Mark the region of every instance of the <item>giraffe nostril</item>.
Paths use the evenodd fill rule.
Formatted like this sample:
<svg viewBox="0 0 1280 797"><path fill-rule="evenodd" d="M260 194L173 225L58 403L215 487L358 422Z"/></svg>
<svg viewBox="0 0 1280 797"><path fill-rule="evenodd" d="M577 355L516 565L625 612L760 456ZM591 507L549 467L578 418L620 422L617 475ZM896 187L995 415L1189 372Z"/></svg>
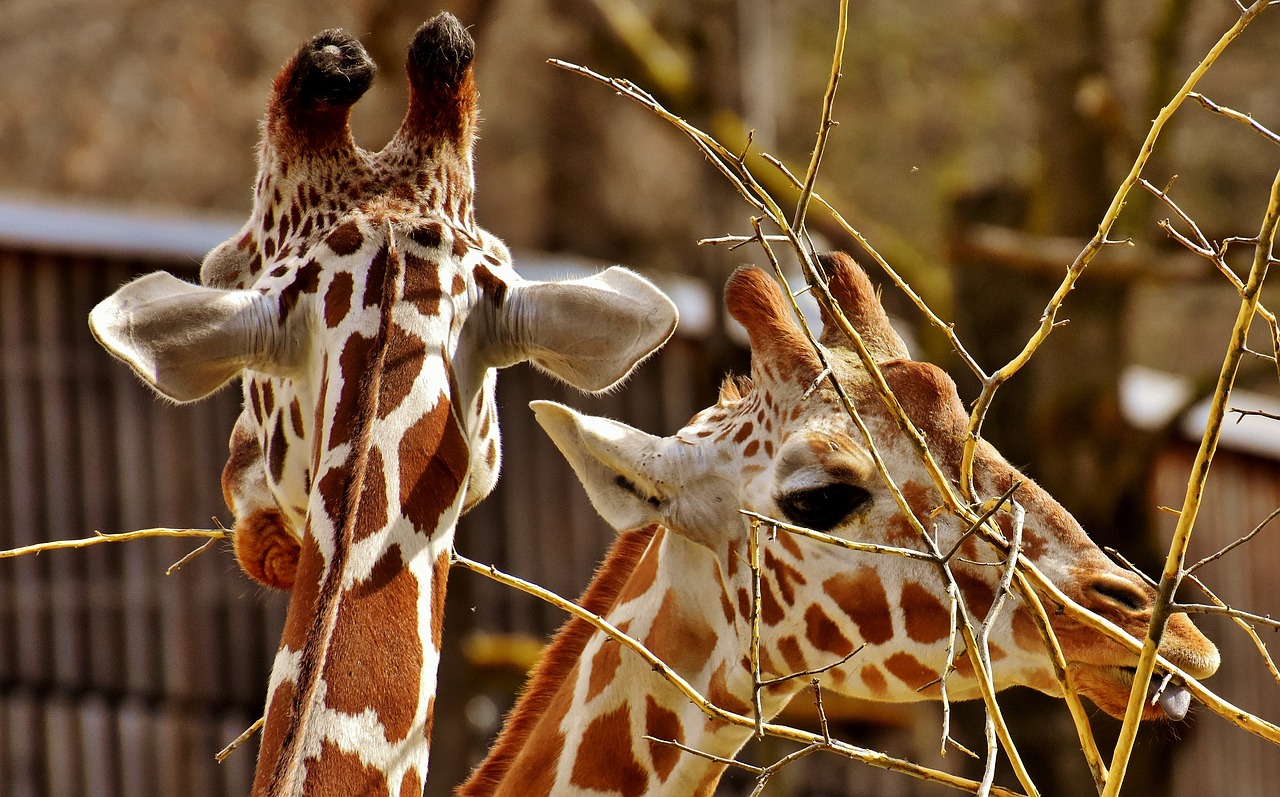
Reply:
<svg viewBox="0 0 1280 797"><path fill-rule="evenodd" d="M1131 583L1120 579L1101 579L1089 584L1089 590L1093 596L1097 597L1108 603L1118 606L1128 611L1135 612L1149 608L1150 602L1150 595Z"/></svg>

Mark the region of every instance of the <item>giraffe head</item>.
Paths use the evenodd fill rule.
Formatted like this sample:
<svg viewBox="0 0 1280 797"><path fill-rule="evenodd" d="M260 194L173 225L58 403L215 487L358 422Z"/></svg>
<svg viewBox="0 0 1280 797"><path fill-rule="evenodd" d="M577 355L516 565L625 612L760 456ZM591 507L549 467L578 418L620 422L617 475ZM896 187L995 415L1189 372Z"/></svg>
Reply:
<svg viewBox="0 0 1280 797"><path fill-rule="evenodd" d="M693 580L722 585L721 607L707 611L742 640L749 638L750 578L746 563L747 510L847 539L926 551L872 460L867 443L823 375L823 366L801 331L775 282L761 271L745 268L733 276L725 292L729 311L750 333L751 379L726 382L718 402L671 437L657 438L610 420L580 415L557 404L535 403L537 417L572 464L601 515L620 530L656 523L712 552L716 570ZM762 659L766 678L830 666L865 643L865 648L824 676L827 686L852 696L896 702L938 696L952 630L943 576L933 563L880 554L856 553L779 531L762 542ZM1141 638L1148 622L1155 591L1110 561L1062 506L983 442L975 466L976 490L990 498L1019 483L1013 497L1024 509L1022 549L1067 596ZM823 258L833 296L866 343L885 378L949 479L957 482L967 417L952 380L938 367L910 359L862 271L842 254ZM960 540L965 525L946 511L919 457L888 411L861 362L835 324L828 318L821 339L828 364L844 387L913 514L945 553ZM1060 613L1051 619L1078 689L1112 716L1123 716L1136 656ZM1022 684L1053 694L1061 691L1029 611L1016 599L996 619L989 638L996 688ZM993 605L1004 555L988 543L969 536L951 566L966 607L979 622ZM1217 649L1181 614L1170 620L1161 652L1195 678L1210 675L1219 664ZM959 654L946 684L955 699L979 694L967 656ZM1181 697L1165 701L1169 716L1179 716L1185 705ZM1007 538L1013 531L1011 514L999 519Z"/></svg>
<svg viewBox="0 0 1280 797"><path fill-rule="evenodd" d="M325 31L303 45L276 77L264 122L253 213L241 232L206 256L197 286L157 272L125 286L95 308L89 320L98 340L164 397L193 402L242 375L246 405L233 433L222 487L236 519L237 556L250 574L271 585L293 588L284 635L272 675L257 787L268 794L355 793L357 780L421 791L429 733L449 549L458 515L491 491L500 465L494 394L495 370L525 360L585 391L607 390L667 339L676 324L675 306L645 279L618 267L574 282L539 283L517 276L506 247L474 220L472 154L477 118L472 39L456 18L443 13L420 27L408 51L409 109L392 141L376 154L356 147L347 125L351 108L371 84L375 68L361 44L342 31Z"/></svg>

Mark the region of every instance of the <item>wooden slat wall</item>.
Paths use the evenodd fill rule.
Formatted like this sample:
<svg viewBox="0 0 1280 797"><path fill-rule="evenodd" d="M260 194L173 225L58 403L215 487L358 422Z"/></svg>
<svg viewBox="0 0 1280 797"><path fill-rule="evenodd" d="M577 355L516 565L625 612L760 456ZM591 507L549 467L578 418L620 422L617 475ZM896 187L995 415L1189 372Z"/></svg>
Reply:
<svg viewBox="0 0 1280 797"><path fill-rule="evenodd" d="M1201 795L1275 795L1280 778L1280 750L1200 708L1177 757L1171 797L1197 797ZM1214 460L1193 535L1188 564L1208 555L1245 535L1280 505L1280 463L1221 451ZM1218 646L1224 663L1218 673L1205 683L1234 704L1273 722L1280 721L1280 685L1268 672L1252 641L1226 617L1199 615L1193 619ZM1196 572L1227 603L1239 609L1272 616L1280 605L1280 580L1275 576L1280 559L1280 520L1275 522L1247 544ZM1155 503L1178 508L1182 503L1195 451L1184 444L1166 453L1158 463L1153 483ZM1259 627L1258 632L1275 657L1279 652L1275 633ZM1187 588L1182 595L1192 602L1208 602L1197 589ZM1175 521L1166 514L1160 521L1166 543Z"/></svg>

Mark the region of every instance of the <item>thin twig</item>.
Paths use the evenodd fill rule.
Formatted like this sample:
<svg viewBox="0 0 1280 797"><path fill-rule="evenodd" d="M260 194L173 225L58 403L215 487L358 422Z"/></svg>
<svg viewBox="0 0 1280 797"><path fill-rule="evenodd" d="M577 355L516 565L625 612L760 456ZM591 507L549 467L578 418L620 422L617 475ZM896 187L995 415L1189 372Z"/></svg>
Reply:
<svg viewBox="0 0 1280 797"><path fill-rule="evenodd" d="M1231 551L1248 542L1261 532L1273 519L1280 515L1280 507L1274 510L1262 521L1249 532L1240 538L1227 545L1217 552L1198 561L1186 569L1186 574L1192 574L1201 567L1222 557Z"/></svg>
<svg viewBox="0 0 1280 797"><path fill-rule="evenodd" d="M1247 114L1241 113L1215 103L1197 92L1191 92L1187 96L1196 100L1207 109L1231 119L1242 123L1250 127L1274 144L1280 145L1280 136L1270 130Z"/></svg>
<svg viewBox="0 0 1280 797"><path fill-rule="evenodd" d="M235 739L215 755L215 761L220 764L224 762L230 755L235 750L261 729L265 720L265 716L259 718Z"/></svg>
<svg viewBox="0 0 1280 797"><path fill-rule="evenodd" d="M1274 681L1280 684L1280 673L1265 644L1260 638L1250 623L1238 616L1233 616L1232 620L1252 641L1263 660ZM1188 574L1187 578L1193 582L1216 605L1227 608L1227 604L1223 601L1212 591L1195 575Z"/></svg>
<svg viewBox="0 0 1280 797"><path fill-rule="evenodd" d="M0 551L0 559L29 555L37 555L46 551L83 548L105 543L127 542L132 540L161 537L225 539L230 535L225 529L193 529L151 528L140 530L116 533L105 533L95 530L93 537L68 540L56 540Z"/></svg>

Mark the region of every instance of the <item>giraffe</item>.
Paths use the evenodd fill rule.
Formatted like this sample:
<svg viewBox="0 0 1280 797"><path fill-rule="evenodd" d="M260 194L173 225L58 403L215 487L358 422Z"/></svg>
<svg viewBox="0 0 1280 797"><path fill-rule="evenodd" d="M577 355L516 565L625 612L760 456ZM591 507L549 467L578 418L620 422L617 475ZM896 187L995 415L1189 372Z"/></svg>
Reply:
<svg viewBox="0 0 1280 797"><path fill-rule="evenodd" d="M823 366L799 328L773 278L749 268L734 274L726 288L728 310L750 333L751 378L726 381L718 401L671 437L658 438L611 420L585 416L556 403L534 402L536 417L571 464L600 514L622 532L583 598L584 605L644 644L717 706L749 716L753 697L750 651L751 573L746 565L748 525L739 508L851 540L926 550L873 464L866 443L822 375ZM711 795L725 766L644 737L678 742L731 759L753 730L709 718L644 662L578 618L564 625L541 659L488 757L457 792L463 797L502 795ZM898 702L937 698L952 631L942 575L932 562L845 550L782 531L761 535L760 672L764 680L820 670L822 687L856 698ZM1024 509L1023 550L1068 596L1140 637L1144 635L1155 591L1109 561L1067 511L983 442L974 479L983 495L999 495L1017 480L1016 499ZM820 257L835 299L868 346L889 384L951 479L957 478L966 417L953 382L936 366L909 359L864 273L843 254ZM941 498L844 337L828 317L821 339L829 365L845 387L912 512L946 552L960 537L963 525L948 513L935 513ZM1077 688L1110 715L1122 717L1137 657L1061 613L1051 619ZM1061 691L1029 611L1019 601L998 615L989 637L995 687L1023 685L1054 695ZM1004 561L993 546L969 536L951 568L968 610L980 621L993 604L1001 568L970 563ZM1160 651L1194 678L1208 676L1219 666L1218 651L1183 614L1171 620ZM972 667L957 636L955 669L946 680L951 700L980 696ZM764 687L760 701L764 718L775 716L808 680L795 678ZM1161 706L1178 719L1190 695L1180 689L1166 690ZM1008 538L1013 526L1007 513L1000 522Z"/></svg>
<svg viewBox="0 0 1280 797"><path fill-rule="evenodd" d="M291 589L286 620L267 690L265 723L253 789L255 795L421 794L426 777L447 573L456 519L494 487L500 459L494 392L496 370L523 360L587 392L608 389L669 338L677 321L674 305L645 279L617 266L585 279L540 283L518 277L504 243L475 224L472 152L477 116L473 39L454 17L442 13L419 28L407 53L409 104L402 126L383 150L372 154L355 146L347 123L351 108L371 84L375 67L360 42L341 30L324 31L302 46L275 79L264 121L253 214L238 234L205 257L198 286L157 271L126 285L94 309L89 321L98 340L165 398L193 402L242 375L245 407L233 430L222 488L234 516L235 554L247 573L268 585Z"/></svg>

